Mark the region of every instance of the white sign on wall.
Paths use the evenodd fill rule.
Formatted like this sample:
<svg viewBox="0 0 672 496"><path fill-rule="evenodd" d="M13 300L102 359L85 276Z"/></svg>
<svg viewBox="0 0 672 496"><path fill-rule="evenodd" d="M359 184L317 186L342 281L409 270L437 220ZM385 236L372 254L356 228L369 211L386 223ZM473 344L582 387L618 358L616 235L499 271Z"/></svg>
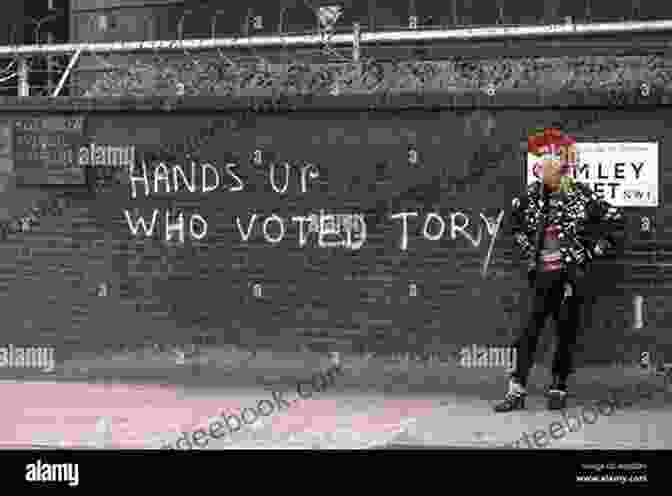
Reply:
<svg viewBox="0 0 672 496"><path fill-rule="evenodd" d="M593 190L601 195L615 207L657 207L659 203L659 158L658 143L635 142L631 143L608 143L576 143L579 157L579 164L575 173L576 180L589 186ZM538 158L528 153L527 160L527 184L534 182L542 173Z"/></svg>

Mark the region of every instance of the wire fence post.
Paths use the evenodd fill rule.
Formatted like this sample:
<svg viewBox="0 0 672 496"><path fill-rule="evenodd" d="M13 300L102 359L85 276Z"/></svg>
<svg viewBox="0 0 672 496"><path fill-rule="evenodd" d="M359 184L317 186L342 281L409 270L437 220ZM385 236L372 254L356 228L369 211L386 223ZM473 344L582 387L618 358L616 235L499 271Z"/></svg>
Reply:
<svg viewBox="0 0 672 496"><path fill-rule="evenodd" d="M20 57L18 61L18 97L30 97L29 75L28 60L24 57Z"/></svg>
<svg viewBox="0 0 672 496"><path fill-rule="evenodd" d="M358 63L360 59L360 23L353 23L353 52L352 56L354 63Z"/></svg>
<svg viewBox="0 0 672 496"><path fill-rule="evenodd" d="M54 75L54 60L53 56L49 55L47 57L47 88L48 94L52 93L54 89L54 83L53 79ZM54 36L52 32L47 32L47 44L51 44L54 43Z"/></svg>
<svg viewBox="0 0 672 496"><path fill-rule="evenodd" d="M72 71L75 65L78 61L83 50L80 47L71 58L68 65L63 74L56 88L52 94L53 97L59 96L59 95Z"/></svg>

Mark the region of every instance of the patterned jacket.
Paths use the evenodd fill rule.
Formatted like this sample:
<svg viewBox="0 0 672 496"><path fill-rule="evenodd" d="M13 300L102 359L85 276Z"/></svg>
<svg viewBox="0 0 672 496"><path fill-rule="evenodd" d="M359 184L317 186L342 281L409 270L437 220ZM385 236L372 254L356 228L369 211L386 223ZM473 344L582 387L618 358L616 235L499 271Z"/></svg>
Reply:
<svg viewBox="0 0 672 496"><path fill-rule="evenodd" d="M587 266L595 257L608 254L620 246L624 232L625 220L622 210L612 206L591 190L587 185L576 182L576 188L571 192L563 194L560 207L549 221L560 226L559 240L562 257L562 269L569 271L579 268L585 272ZM524 195L513 199L511 217L511 232L523 262L527 264L528 271L535 268L543 220L542 210L544 206L543 184L540 180L529 186Z"/></svg>

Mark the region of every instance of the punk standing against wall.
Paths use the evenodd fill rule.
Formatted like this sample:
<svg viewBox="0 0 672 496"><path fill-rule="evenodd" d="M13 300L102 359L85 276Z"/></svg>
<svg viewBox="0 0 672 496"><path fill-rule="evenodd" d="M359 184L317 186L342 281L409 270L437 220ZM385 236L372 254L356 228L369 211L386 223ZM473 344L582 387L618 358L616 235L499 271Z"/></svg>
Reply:
<svg viewBox="0 0 672 496"><path fill-rule="evenodd" d="M494 406L495 412L506 412L525 408L526 388L540 333L549 315L556 321L557 343L552 368L553 380L547 391L549 409L562 409L566 407L567 381L573 370L573 354L580 322L581 308L585 301L590 263L594 258L606 255L619 246L624 229L624 218L621 210L612 206L596 194L586 185L575 181L573 172L577 163L576 141L556 129L547 129L536 133L528 138L528 151L540 159L534 175L541 178L528 186L524 194L514 199L512 204L511 227L514 240L526 268L531 291L530 315L514 344L517 354L517 360L509 382L509 389L504 399Z"/></svg>

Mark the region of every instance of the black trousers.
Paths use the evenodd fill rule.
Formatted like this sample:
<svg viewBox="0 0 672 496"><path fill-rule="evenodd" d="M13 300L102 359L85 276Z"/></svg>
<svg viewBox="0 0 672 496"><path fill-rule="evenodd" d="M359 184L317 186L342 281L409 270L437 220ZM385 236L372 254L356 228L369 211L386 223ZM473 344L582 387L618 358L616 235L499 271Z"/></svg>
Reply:
<svg viewBox="0 0 672 496"><path fill-rule="evenodd" d="M528 376L533 364L540 333L544 329L548 316L552 315L556 323L557 342L552 367L552 374L564 382L573 371L573 364L572 357L580 323L581 309L585 300L585 296L575 282L571 282L565 271L538 273L531 283L531 306L528 319L519 336L513 344L516 351L516 364L511 376L524 386L527 386ZM571 283L572 295L565 297L565 283Z"/></svg>

